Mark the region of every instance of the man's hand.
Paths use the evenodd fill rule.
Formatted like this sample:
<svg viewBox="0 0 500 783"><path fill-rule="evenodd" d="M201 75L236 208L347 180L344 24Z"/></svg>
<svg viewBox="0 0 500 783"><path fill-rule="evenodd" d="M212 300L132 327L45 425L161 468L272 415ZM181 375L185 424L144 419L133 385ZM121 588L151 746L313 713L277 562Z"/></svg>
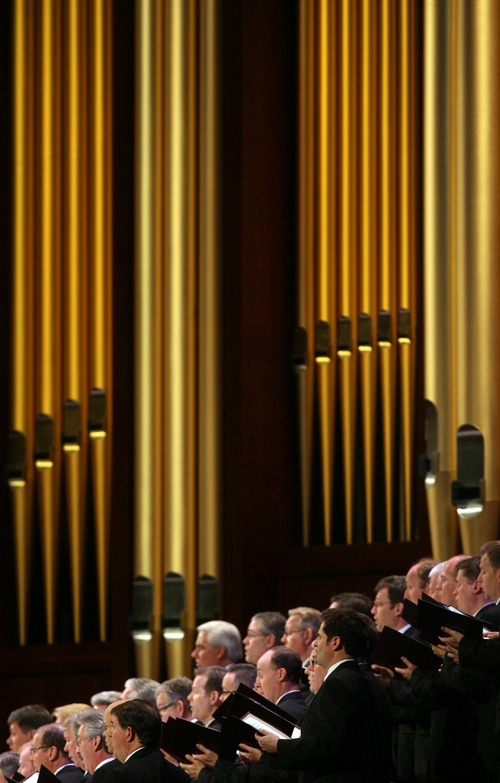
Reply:
<svg viewBox="0 0 500 783"><path fill-rule="evenodd" d="M273 753L277 752L278 737L276 735L269 732L260 731L255 735L260 747L263 752Z"/></svg>
<svg viewBox="0 0 500 783"><path fill-rule="evenodd" d="M417 667L413 664L407 659L401 655L401 659L405 665L405 668L395 667L395 671L405 678L408 682L409 681L413 673Z"/></svg>
<svg viewBox="0 0 500 783"><path fill-rule="evenodd" d="M262 755L262 751L257 748L242 743L239 745L240 755L248 761L254 763L258 763Z"/></svg>
<svg viewBox="0 0 500 783"><path fill-rule="evenodd" d="M371 667L374 672L377 678L385 687L389 687L390 683L394 676L394 672L389 668L374 664L373 663Z"/></svg>
<svg viewBox="0 0 500 783"><path fill-rule="evenodd" d="M218 754L214 751L207 748L201 744L197 744L196 747L202 752L194 754L193 755L194 760L201 762L205 766L213 768L218 760Z"/></svg>
<svg viewBox="0 0 500 783"><path fill-rule="evenodd" d="M205 764L199 760L195 759L193 755L186 754L187 763L181 763L180 766L187 774L192 780L198 780L198 776L201 770L205 768Z"/></svg>

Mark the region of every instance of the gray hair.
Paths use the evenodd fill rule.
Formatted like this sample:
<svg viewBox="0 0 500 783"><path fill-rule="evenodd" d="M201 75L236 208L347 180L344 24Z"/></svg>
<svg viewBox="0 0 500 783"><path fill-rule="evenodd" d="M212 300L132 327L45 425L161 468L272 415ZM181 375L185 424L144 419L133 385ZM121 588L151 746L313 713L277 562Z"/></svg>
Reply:
<svg viewBox="0 0 500 783"><path fill-rule="evenodd" d="M211 620L198 626L197 631L206 631L208 643L212 646L223 646L226 648L227 656L230 660L235 662L241 660L243 656L241 637L239 630L234 624L221 620Z"/></svg>
<svg viewBox="0 0 500 783"><path fill-rule="evenodd" d="M172 678L163 682L156 688L155 694L156 698L160 693L165 693L169 702L175 702L182 701L187 710L191 710L191 707L187 697L191 691L192 685L192 681L190 678L183 676Z"/></svg>
<svg viewBox="0 0 500 783"><path fill-rule="evenodd" d="M100 704L104 704L109 705L122 699L121 692L109 690L99 692L93 695L90 700L90 704L94 707Z"/></svg>
<svg viewBox="0 0 500 783"><path fill-rule="evenodd" d="M253 615L252 619L258 622L261 632L265 635L274 634L277 640L276 645L281 644L281 640L285 631L286 618L280 613L276 611L269 611L265 612L261 612Z"/></svg>
<svg viewBox="0 0 500 783"><path fill-rule="evenodd" d="M19 764L20 753L16 751L7 751L0 754L0 770L6 778L10 777L17 771Z"/></svg>
<svg viewBox="0 0 500 783"><path fill-rule="evenodd" d="M103 737L104 725L103 713L97 710L93 709L80 714L79 722L81 726L84 726L85 732L85 736L89 739L96 737Z"/></svg>

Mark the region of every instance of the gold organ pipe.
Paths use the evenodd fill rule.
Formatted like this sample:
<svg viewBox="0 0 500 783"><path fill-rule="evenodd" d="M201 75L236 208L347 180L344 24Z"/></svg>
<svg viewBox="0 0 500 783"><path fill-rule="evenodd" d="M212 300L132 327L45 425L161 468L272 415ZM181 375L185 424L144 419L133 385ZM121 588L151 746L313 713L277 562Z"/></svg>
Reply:
<svg viewBox="0 0 500 783"><path fill-rule="evenodd" d="M31 453L33 442L33 423L32 419L34 378L33 305L34 255L34 182L33 178L34 142L34 13L33 2L26 0L15 4L13 25L14 35L13 51L14 63L13 90L14 125L13 142L14 146L13 269L13 305L12 386L11 404L13 428L26 436L27 454ZM12 505L14 525L19 642L23 645L27 643L30 572L30 557L32 533L32 463L29 459L26 466L26 481L24 486L14 489L12 493Z"/></svg>
<svg viewBox="0 0 500 783"><path fill-rule="evenodd" d="M400 55L398 88L399 102L398 149L398 255L399 309L408 311L411 325L415 319L415 234L414 230L415 210L415 173L414 158L415 142L414 129L415 125L414 98L412 87L415 83L414 54L412 32L415 28L414 19L414 5L412 0L403 0L399 4L399 27L398 36ZM402 459L401 464L403 497L402 502L403 519L400 533L405 540L411 540L412 530L412 503L414 395L415 361L414 330L413 325L409 329L405 328L398 336L401 408L400 422Z"/></svg>
<svg viewBox="0 0 500 783"><path fill-rule="evenodd" d="M302 542L305 547L309 544L310 534L311 487L314 369L311 363L314 352L313 338L314 334L314 256L315 252L314 189L314 56L315 49L314 4L309 0L301 0L299 8L300 59L299 78L299 226L298 235L299 257L298 312L298 325L306 330L307 349L304 369L297 369L299 405L300 461L302 517Z"/></svg>
<svg viewBox="0 0 500 783"><path fill-rule="evenodd" d="M457 0L457 67L456 158L454 162L457 186L455 227L456 235L457 367L457 427L472 423L482 431L485 444L485 458L486 502L480 515L472 519L461 519L460 528L465 551L476 552L485 540L498 538L500 510L500 468L497 445L500 440L500 419L497 412L497 393L500 377L496 356L500 339L500 319L495 285L499 272L500 227L498 217L500 213L500 197L498 183L500 168L500 54L498 44L500 37L500 6L496 0L480 0L474 4Z"/></svg>
<svg viewBox="0 0 500 783"><path fill-rule="evenodd" d="M340 346L337 351L342 432L342 442L344 477L346 539L349 544L353 541L353 487L354 483L355 415L356 355L352 350L352 341L357 341L357 323L356 280L357 248L355 218L357 213L356 196L356 113L357 91L354 87L356 83L356 67L354 45L357 23L356 5L349 0L343 0L341 7L341 89L340 104L341 108L340 163L340 219L339 236L340 258L338 289L338 304L339 316L349 318L352 332L349 344Z"/></svg>
<svg viewBox="0 0 500 783"><path fill-rule="evenodd" d="M67 35L68 87L65 123L67 130L67 168L66 172L68 213L68 226L66 238L65 293L66 322L65 359L65 397L79 402L82 408L82 420L87 421L85 396L82 391L86 387L87 325L87 279L85 274L87 225L86 216L86 132L86 99L86 5L76 0L69 0L67 7ZM86 440L81 444L71 444L71 449L65 448L66 489L68 510L74 641L81 642L82 591L84 554L84 500Z"/></svg>
<svg viewBox="0 0 500 783"><path fill-rule="evenodd" d="M163 308L168 320L165 326L164 352L165 382L165 419L164 436L165 452L170 456L164 467L165 507L165 530L164 560L168 569L183 573L186 585L185 639L175 652L172 646L172 667L181 666L180 674L190 663L189 654L194 636L196 613L196 490L197 484L195 426L196 398L195 310L196 284L196 148L196 14L197 4L192 0L175 2L168 7L168 34L165 65L167 117L166 136L165 217L165 279Z"/></svg>
<svg viewBox="0 0 500 783"><path fill-rule="evenodd" d="M450 128L451 106L450 83L450 53L452 49L451 3L426 0L424 16L424 196L423 202L424 252L424 333L425 397L436 407L438 420L437 435L437 453L430 455L434 463L426 481L426 488L433 555L441 561L455 553L458 528L456 514L450 503L450 488L456 457L455 439L456 403L454 390L456 377L455 311L452 293L455 285L454 265L451 244L453 233L450 221Z"/></svg>
<svg viewBox="0 0 500 783"><path fill-rule="evenodd" d="M107 399L106 432L92 433L90 442L96 542L99 630L100 641L105 641L107 634L108 576L109 566L109 514L110 459L112 420L112 356L111 343L112 333L111 272L112 268L111 153L111 5L104 0L93 0L90 9L90 78L91 82L90 127L91 162L89 194L93 208L91 212L90 231L89 266L93 297L89 299L90 327L90 347L89 388L105 389Z"/></svg>
<svg viewBox="0 0 500 783"><path fill-rule="evenodd" d="M376 54L375 41L376 27L375 6L371 0L363 0L361 7L360 29L361 35L360 68L361 72L360 129L360 198L361 202L359 238L359 304L360 312L370 317L372 333L376 318L376 293L374 269L374 250L376 246L377 228L375 217L376 195L376 113L374 97L375 93ZM373 350L373 335L370 339L358 344L358 354L361 406L362 415L364 483L366 518L366 538L369 544L373 541L374 453L375 438L376 370L376 354Z"/></svg>
<svg viewBox="0 0 500 783"><path fill-rule="evenodd" d="M40 75L41 104L40 141L40 181L38 189L40 221L40 283L37 297L39 352L39 384L37 398L37 410L53 418L55 435L60 432L61 325L60 320L60 260L61 213L59 152L60 148L60 113L58 101L61 94L59 48L56 43L61 37L61 8L51 0L44 0L41 4L41 52ZM54 642L56 587L56 574L58 531L58 512L59 460L55 469L46 464L38 469L38 481L43 554L47 641Z"/></svg>
<svg viewBox="0 0 500 783"><path fill-rule="evenodd" d="M136 442L137 446L135 476L135 546L134 573L148 578L153 582L154 596L153 625L149 641L136 641L137 667L142 676L154 677L159 663L156 653L154 634L158 632L159 613L158 609L161 563L156 536L157 527L160 523L159 490L161 483L161 471L158 463L157 416L161 408L157 388L161 371L156 362L155 347L160 338L155 296L159 261L155 254L155 199L157 195L157 176L155 152L155 83L156 77L155 48L156 0L136 2L136 249L136 333Z"/></svg>
<svg viewBox="0 0 500 783"><path fill-rule="evenodd" d="M318 255L317 306L318 320L329 322L333 338L335 331L334 281L332 271L334 221L333 200L333 178L331 173L333 168L334 133L333 112L335 101L332 92L332 70L334 62L333 29L334 7L326 0L320 0L317 6L318 54L318 89L319 93L317 131L318 156L316 173L318 182ZM331 538L334 410L335 404L334 379L334 362L323 356L317 365L317 381L320 431L324 534L324 543L330 546Z"/></svg>
<svg viewBox="0 0 500 783"><path fill-rule="evenodd" d="M380 105L381 109L380 122L380 204L379 215L380 237L379 292L379 309L389 313L394 331L395 235L394 221L395 209L395 108L394 104L396 63L394 58L395 40L393 5L389 0L383 0L380 4ZM393 535L393 470L395 390L395 359L392 340L386 334L378 341L382 410L382 429L385 503L386 507L386 539L391 542Z"/></svg>
<svg viewBox="0 0 500 783"><path fill-rule="evenodd" d="M200 84L199 117L200 136L199 235L200 322L199 329L199 385L198 398L199 420L199 519L200 536L199 571L220 577L219 527L220 513L219 457L220 453L220 368L219 277L220 239L219 232L220 196L219 149L218 145L220 106L218 0L206 0L200 4L200 52L199 75Z"/></svg>

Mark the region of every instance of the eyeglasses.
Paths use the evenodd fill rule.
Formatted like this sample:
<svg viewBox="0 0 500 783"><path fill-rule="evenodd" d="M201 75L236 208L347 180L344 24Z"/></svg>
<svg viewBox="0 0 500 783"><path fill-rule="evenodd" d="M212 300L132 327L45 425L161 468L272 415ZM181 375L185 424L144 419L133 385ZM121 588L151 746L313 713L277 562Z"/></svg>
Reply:
<svg viewBox="0 0 500 783"><path fill-rule="evenodd" d="M231 695L231 694L235 693L235 691L227 690L222 690L220 693L220 695Z"/></svg>
<svg viewBox="0 0 500 783"><path fill-rule="evenodd" d="M178 702L174 701L166 705L159 707L158 706L158 711L161 713L165 712L168 709L173 706Z"/></svg>
<svg viewBox="0 0 500 783"><path fill-rule="evenodd" d="M263 637L267 636L267 634L261 633L252 632L248 632L247 634L247 638L252 638Z"/></svg>
<svg viewBox="0 0 500 783"><path fill-rule="evenodd" d="M31 747L30 750L30 755L35 755L39 750L46 749L47 749L53 746L39 746L37 747Z"/></svg>
<svg viewBox="0 0 500 783"><path fill-rule="evenodd" d="M82 738L77 738L77 740L75 742L76 747L80 747L81 745L84 741L88 741L93 739L93 737L84 737Z"/></svg>
<svg viewBox="0 0 500 783"><path fill-rule="evenodd" d="M379 607L385 604L395 605L393 604L395 603L389 600L385 601L383 601L377 600L373 602L373 606L375 607Z"/></svg>

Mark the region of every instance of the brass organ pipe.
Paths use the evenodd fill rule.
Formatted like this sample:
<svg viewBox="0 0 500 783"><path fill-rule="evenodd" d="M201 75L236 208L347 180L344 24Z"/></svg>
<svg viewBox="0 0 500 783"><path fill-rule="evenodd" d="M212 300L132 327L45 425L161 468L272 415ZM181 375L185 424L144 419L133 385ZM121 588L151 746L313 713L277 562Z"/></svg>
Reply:
<svg viewBox="0 0 500 783"><path fill-rule="evenodd" d="M164 354L165 378L165 448L170 458L164 469L166 535L164 557L167 567L183 574L186 584L186 604L185 627L187 634L175 663L184 670L189 662L189 653L193 641L196 616L196 494L197 477L195 453L195 427L196 367L194 319L196 288L195 242L197 221L196 210L196 133L196 81L197 66L195 53L197 4L192 0L170 4L169 9L167 55L165 66L168 119L166 128L165 227L165 296L163 306L168 318L165 327Z"/></svg>
<svg viewBox="0 0 500 783"><path fill-rule="evenodd" d="M13 304L12 387L11 404L13 428L25 434L28 455L33 448L33 430L34 346L33 291L34 269L34 119L34 7L30 0L15 3L13 26L14 35L13 50L14 67L13 90L14 131L13 135L14 153L13 184L14 193L13 270ZM28 633L28 613L32 527L32 462L27 460L25 485L12 490L18 610L19 644L26 645Z"/></svg>
<svg viewBox="0 0 500 783"><path fill-rule="evenodd" d="M395 126L394 88L395 71L394 52L395 48L393 4L388 0L382 0L380 7L380 55L381 73L380 104L381 108L380 125L380 210L379 215L380 237L379 292L379 309L390 312L393 331L395 327L394 308L395 301L394 290L395 235L394 226L395 204L394 154ZM392 340L379 340L378 346L382 405L382 429L384 480L384 489L386 508L386 538L389 542L393 536L393 462L394 434L395 362Z"/></svg>
<svg viewBox="0 0 500 783"><path fill-rule="evenodd" d="M318 223L318 265L317 320L325 321L330 324L333 343L335 332L336 311L334 301L334 281L332 271L332 236L334 232L333 190L332 163L334 125L332 119L335 102L331 92L332 84L331 71L334 62L333 31L333 17L335 10L327 0L321 0L318 4L317 28L318 42L318 72L319 94L317 128L318 150L317 175L319 192ZM329 359L317 364L317 381L319 413L324 533L324 544L330 546L331 538L334 410L335 404L334 377L334 362Z"/></svg>
<svg viewBox="0 0 500 783"><path fill-rule="evenodd" d="M456 406L455 387L456 372L455 313L453 290L455 285L454 256L451 245L454 233L452 229L450 191L451 186L450 155L452 140L450 129L451 107L450 82L450 61L453 49L452 45L451 2L426 1L424 15L424 196L423 200L424 296L424 329L425 397L436 406L438 417L438 454L434 456L436 462L434 483L426 482L426 488L433 555L441 561L455 553L458 526L455 512L450 503L450 483L453 477L456 457L455 438Z"/></svg>
<svg viewBox="0 0 500 783"><path fill-rule="evenodd" d="M398 252L399 291L398 300L399 308L408 310L412 324L411 333L398 337L401 407L400 419L402 460L403 516L401 534L406 541L412 540L412 501L414 394L413 380L415 376L415 354L414 341L415 299L414 219L416 202L414 197L416 184L414 160L415 140L415 117L412 87L415 83L414 56L412 32L415 28L414 19L414 5L412 0L403 0L399 5L399 31L400 63L398 69L399 118L398 131L398 213L399 217Z"/></svg>
<svg viewBox="0 0 500 783"><path fill-rule="evenodd" d="M94 505L98 597L99 637L102 642L107 637L110 501L108 488L111 480L110 460L112 421L112 355L111 344L112 332L111 273L112 269L111 154L111 18L111 5L104 0L93 0L90 9L91 72L90 138L91 150L90 183L89 190L91 205L89 264L93 296L89 299L90 329L90 351L89 388L105 389L107 402L106 421L106 432L92 434L89 445L92 463L91 467Z"/></svg>
<svg viewBox="0 0 500 783"><path fill-rule="evenodd" d="M82 391L86 387L87 343L87 278L84 272L87 260L86 251L87 224L86 201L86 68L86 5L76 0L70 0L67 4L67 21L68 99L66 109L67 147L68 152L66 172L68 212L68 226L66 238L66 293L65 298L66 312L65 369L66 367L64 397L80 402L82 409L82 420L86 421L86 396ZM76 642L81 641L82 592L84 553L84 501L86 441L79 445L73 444L71 451L65 449L66 489L67 494L73 618L73 635Z"/></svg>
<svg viewBox="0 0 500 783"><path fill-rule="evenodd" d="M199 237L200 320L198 348L199 364L199 388L198 392L199 426L199 514L200 539L199 572L220 576L219 526L220 512L220 368L219 279L220 238L219 233L220 200L219 147L220 86L219 77L219 4L217 0L206 0L199 5L200 57L198 71L200 84L199 115L200 134Z"/></svg>
<svg viewBox="0 0 500 783"><path fill-rule="evenodd" d="M40 81L41 98L39 195L40 231L40 282L38 291L39 379L37 410L53 418L57 445L57 435L60 431L60 413L61 407L60 390L61 368L60 278L61 224L60 171L57 152L60 148L60 117L59 98L61 94L60 75L60 53L56 41L60 40L61 30L61 8L51 0L44 0L41 4L41 48ZM47 641L53 644L55 628L56 573L58 534L58 502L59 470L58 449L56 444L56 469L49 465L38 468L38 480L44 572L44 587L46 607L46 623Z"/></svg>
<svg viewBox="0 0 500 783"><path fill-rule="evenodd" d="M341 123L340 185L341 189L339 238L340 242L340 261L338 291L338 315L351 319L352 341L356 341L357 330L356 283L357 248L355 218L357 212L355 183L356 179L356 107L357 97L354 43L357 24L356 6L349 0L343 0L341 7ZM337 351L342 432L344 480L346 539L349 544L353 541L353 497L355 430L354 423L356 366L351 344Z"/></svg>
<svg viewBox="0 0 500 783"><path fill-rule="evenodd" d="M157 194L155 147L155 48L156 0L136 2L136 242L135 253L136 275L136 378L136 436L137 452L135 475L135 525L134 540L135 546L134 573L149 578L153 583L154 603L150 641L136 641L137 666L142 676L154 677L158 669L154 637L158 620L158 593L161 576L160 553L156 545L155 533L161 511L158 507L158 488L161 484L161 472L157 461L156 414L161 408L156 388L162 373L155 360L155 347L159 338L155 295L157 282L158 260L155 256L155 198Z"/></svg>
<svg viewBox="0 0 500 783"><path fill-rule="evenodd" d="M372 328L376 325L376 294L374 268L376 261L374 250L377 244L377 224L375 218L376 195L375 191L376 175L376 140L375 79L376 59L375 36L376 32L375 15L375 7L372 0L363 0L361 7L361 92L360 111L361 115L360 130L360 182L361 194L359 261L360 268L359 283L359 306L360 312L371 316ZM368 543L373 542L373 512L375 420L376 389L375 385L376 361L372 338L371 344L358 345L358 356L362 415L364 483L366 518L366 538Z"/></svg>
<svg viewBox="0 0 500 783"><path fill-rule="evenodd" d="M499 179L500 171L500 56L498 45L500 38L500 6L496 0L485 0L472 4L457 0L457 68L456 157L455 161L457 194L455 223L457 271L456 284L457 318L457 427L467 423L476 425L483 433L485 444L485 458L486 502L480 515L472 519L460 519L460 528L465 551L476 552L483 541L498 538L500 513L499 460L497 448L500 438L500 421L497 411L497 391L500 379L496 358L500 336L500 324L495 282L499 275L500 227L498 217L500 213Z"/></svg>
<svg viewBox="0 0 500 783"><path fill-rule="evenodd" d="M314 369L313 361L314 351L314 257L315 253L314 192L314 165L315 155L314 132L314 54L315 50L314 5L310 0L301 0L299 13L300 55L299 78L299 225L298 236L299 258L298 311L298 325L306 329L307 341L307 352L305 368L297 372L299 404L299 419L302 527L302 544L307 547L310 537L311 478L312 466L312 440Z"/></svg>

